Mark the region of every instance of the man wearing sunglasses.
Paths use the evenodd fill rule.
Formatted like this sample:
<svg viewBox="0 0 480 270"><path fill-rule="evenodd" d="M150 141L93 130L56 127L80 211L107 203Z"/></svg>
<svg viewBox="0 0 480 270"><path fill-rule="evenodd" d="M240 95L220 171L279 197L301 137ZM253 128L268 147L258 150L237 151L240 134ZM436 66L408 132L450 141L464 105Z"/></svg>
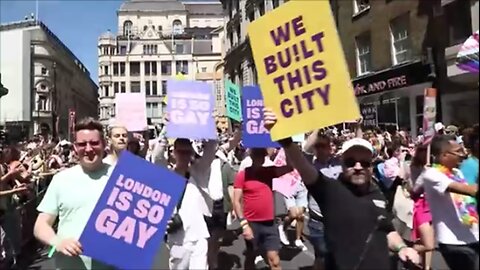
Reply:
<svg viewBox="0 0 480 270"><path fill-rule="evenodd" d="M317 170L304 156L301 150L293 143L291 137L279 141L285 151L287 157L300 174L309 191L322 209L325 227L325 235L329 252L326 258L326 269L390 269L389 248L398 253L399 258L403 261L410 261L418 264L419 257L416 251L406 246L399 234L395 231L391 221L391 217L386 210L386 200L372 180L372 171L373 147L368 141L358 138L352 139L344 143L341 152L342 172L337 181L330 179ZM270 130L275 124L277 120L276 115L269 109L264 110L264 123L266 128Z"/></svg>
<svg viewBox="0 0 480 270"><path fill-rule="evenodd" d="M82 246L78 240L107 182L111 172L111 167L102 161L105 148L105 144L102 124L88 117L75 125L75 140L74 147L79 159L79 165L63 170L54 176L43 199L37 209L40 213L37 218L34 228L34 235L41 242L53 248L56 252L54 257L56 268L61 270L80 269L110 269L109 267L88 257L82 256ZM52 226L58 217L59 219L58 231L56 234Z"/></svg>

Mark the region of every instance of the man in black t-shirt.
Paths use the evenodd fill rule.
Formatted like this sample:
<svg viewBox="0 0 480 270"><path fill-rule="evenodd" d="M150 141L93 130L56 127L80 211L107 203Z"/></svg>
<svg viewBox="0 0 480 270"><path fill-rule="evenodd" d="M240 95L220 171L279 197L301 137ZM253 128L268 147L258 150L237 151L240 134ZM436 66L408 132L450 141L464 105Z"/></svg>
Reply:
<svg viewBox="0 0 480 270"><path fill-rule="evenodd" d="M409 261L416 264L419 262L419 256L416 251L406 246L399 234L395 231L391 221L391 217L386 210L386 200L382 193L372 181L372 171L373 147L367 140L356 138L345 142L342 148L342 173L336 181L326 177L307 161L299 147L292 143L291 137L279 141L285 151L287 157L300 174L310 193L321 207L324 218L326 243L329 248L329 252L326 262L326 269L351 269L355 270L390 269L389 249L396 252L401 260L405 262ZM266 129L271 129L276 122L276 116L267 108L264 113L264 121Z"/></svg>

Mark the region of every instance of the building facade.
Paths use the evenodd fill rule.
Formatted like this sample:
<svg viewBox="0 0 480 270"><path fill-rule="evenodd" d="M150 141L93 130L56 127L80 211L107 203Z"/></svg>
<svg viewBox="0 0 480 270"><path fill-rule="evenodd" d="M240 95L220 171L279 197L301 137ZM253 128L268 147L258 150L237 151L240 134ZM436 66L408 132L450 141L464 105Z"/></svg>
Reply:
<svg viewBox="0 0 480 270"><path fill-rule="evenodd" d="M428 51L424 44L429 17L419 13L419 1L409 1L389 0L379 1L357 0L333 0L331 5L336 18L337 26L350 73L352 78L352 82L364 119L369 119L364 124L368 126L378 126L388 129L401 129L410 130L414 136L422 125L424 89L432 86L431 66L428 62Z"/></svg>
<svg viewBox="0 0 480 270"><path fill-rule="evenodd" d="M41 126L63 137L69 136L69 114L74 111L77 119L88 116L94 117L98 116L98 100L97 85L91 80L89 72L80 61L47 26L40 22L33 19L0 25L0 54L2 81L5 87L9 89L9 93L0 99L0 124L7 130L10 138L22 139L39 132Z"/></svg>
<svg viewBox="0 0 480 270"><path fill-rule="evenodd" d="M283 0L221 0L225 15L225 34L224 47L225 45L224 69L225 77L240 86L253 85L258 83L257 73L247 35L247 28L249 23L262 16L287 1Z"/></svg>
<svg viewBox="0 0 480 270"><path fill-rule="evenodd" d="M108 32L100 36L98 45L99 63L100 105L100 120L107 126L115 115L115 93L145 93L146 101L147 117L152 124L161 124L166 106L167 86L167 80L182 72L187 79L203 81L211 83L215 95L222 97L223 87L221 83L222 71L216 68L222 58L221 51L221 45L223 21L223 13L220 2L185 2L174 0L130 0L123 3L118 10L118 30L116 34Z"/></svg>
<svg viewBox="0 0 480 270"><path fill-rule="evenodd" d="M433 45L437 47L438 56L437 54L438 71L440 78L441 95L440 106L442 114L442 121L446 124L453 124L459 126L466 126L478 123L479 109L479 79L478 74L470 73L459 69L456 65L456 57L462 45L474 32L479 30L479 0L442 0L437 4L435 13L432 17L432 24L435 25L433 36L437 37Z"/></svg>

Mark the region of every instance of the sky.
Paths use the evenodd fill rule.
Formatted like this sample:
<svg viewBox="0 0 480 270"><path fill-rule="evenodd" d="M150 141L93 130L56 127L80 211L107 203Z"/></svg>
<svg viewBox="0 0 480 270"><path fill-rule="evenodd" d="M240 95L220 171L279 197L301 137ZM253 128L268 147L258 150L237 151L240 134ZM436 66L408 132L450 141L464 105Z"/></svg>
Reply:
<svg viewBox="0 0 480 270"><path fill-rule="evenodd" d="M115 34L117 31L117 19L116 12L124 0L38 0L38 17L64 43L89 70L91 78L98 83L98 60L97 49L98 37L109 29ZM32 0L0 0L0 21L2 24L15 21L23 20L25 16L35 13L36 7L36 1ZM189 0L189 2L201 1L199 0Z"/></svg>

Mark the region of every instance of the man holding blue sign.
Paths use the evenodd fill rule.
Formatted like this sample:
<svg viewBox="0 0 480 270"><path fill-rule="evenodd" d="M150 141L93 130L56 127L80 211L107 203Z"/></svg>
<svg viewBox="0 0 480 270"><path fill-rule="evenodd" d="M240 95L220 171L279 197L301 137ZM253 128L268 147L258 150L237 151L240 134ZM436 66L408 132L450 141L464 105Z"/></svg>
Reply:
<svg viewBox="0 0 480 270"><path fill-rule="evenodd" d="M78 240L94 208L96 203L103 191L111 172L110 166L102 162L105 146L103 131L103 126L98 122L92 119L87 119L76 124L75 129L76 140L74 146L79 158L80 165L65 170L55 175L42 201L37 209L40 213L34 226L34 235L41 242L51 247L51 253L56 252L55 261L57 269L108 269L109 267L104 264L84 256L77 256L82 254L82 245ZM53 225L57 217L59 217L58 233L54 232Z"/></svg>

